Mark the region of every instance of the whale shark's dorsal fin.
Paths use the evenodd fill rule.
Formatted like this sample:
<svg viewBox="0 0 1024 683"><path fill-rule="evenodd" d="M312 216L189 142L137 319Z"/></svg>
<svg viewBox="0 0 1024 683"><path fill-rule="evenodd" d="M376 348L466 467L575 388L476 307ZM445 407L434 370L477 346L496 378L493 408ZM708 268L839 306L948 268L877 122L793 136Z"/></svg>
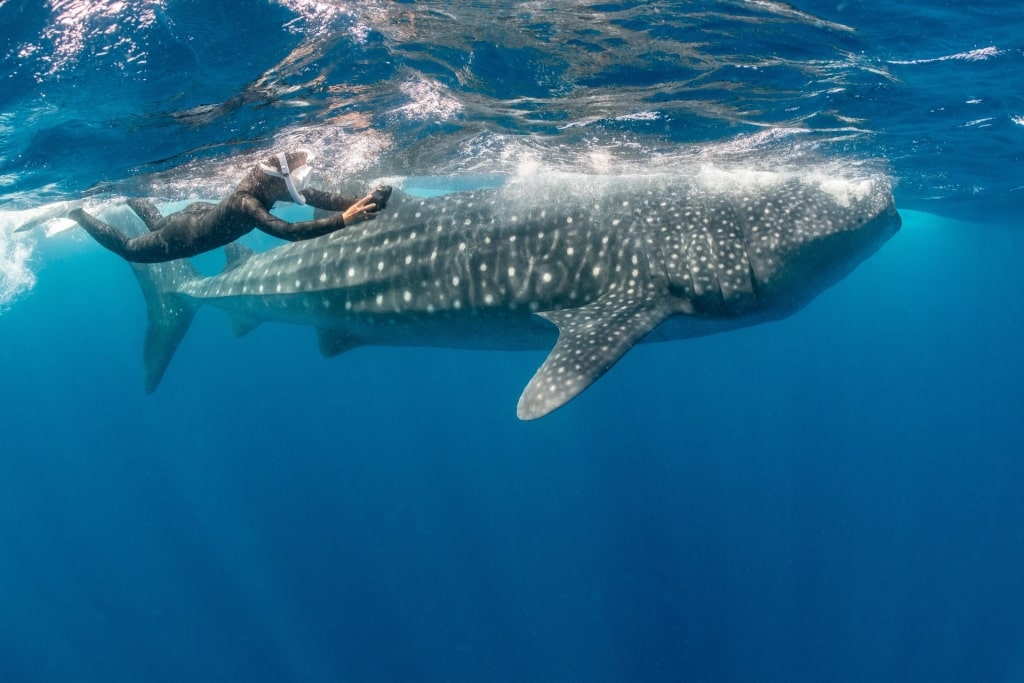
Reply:
<svg viewBox="0 0 1024 683"><path fill-rule="evenodd" d="M611 293L581 308L537 313L556 325L559 330L558 340L548 357L532 378L519 399L517 413L520 419L529 420L541 417L560 407L580 393L599 378L642 338L675 311L668 301L630 300L623 294Z"/></svg>
<svg viewBox="0 0 1024 683"><path fill-rule="evenodd" d="M248 261L255 253L252 249L236 242L231 242L224 247L226 259L225 265L222 274L236 269Z"/></svg>
<svg viewBox="0 0 1024 683"><path fill-rule="evenodd" d="M251 259L256 253L251 249L235 241L224 246L226 261L222 274L235 270ZM238 313L229 314L229 320L233 334L238 338L245 336L260 325L262 321L258 318Z"/></svg>

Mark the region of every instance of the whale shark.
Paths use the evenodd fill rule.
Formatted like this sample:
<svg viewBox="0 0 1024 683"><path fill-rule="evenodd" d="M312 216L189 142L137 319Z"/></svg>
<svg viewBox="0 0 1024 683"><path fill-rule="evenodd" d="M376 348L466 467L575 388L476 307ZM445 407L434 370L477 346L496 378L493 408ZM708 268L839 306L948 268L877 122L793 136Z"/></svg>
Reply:
<svg viewBox="0 0 1024 683"><path fill-rule="evenodd" d="M207 303L226 311L238 336L269 320L315 327L322 355L334 356L365 345L497 349L552 349L518 398L517 415L524 420L539 418L567 403L597 380L636 344L691 338L778 319L794 313L869 257L901 227L888 176L842 178L835 174L706 169L698 172L607 176L551 174L511 181L500 186L420 198L397 190L379 217L315 239L287 244L259 253L231 244L224 272L203 278L187 261L132 266L146 297L149 322L143 353L146 391L155 390L199 306Z"/></svg>

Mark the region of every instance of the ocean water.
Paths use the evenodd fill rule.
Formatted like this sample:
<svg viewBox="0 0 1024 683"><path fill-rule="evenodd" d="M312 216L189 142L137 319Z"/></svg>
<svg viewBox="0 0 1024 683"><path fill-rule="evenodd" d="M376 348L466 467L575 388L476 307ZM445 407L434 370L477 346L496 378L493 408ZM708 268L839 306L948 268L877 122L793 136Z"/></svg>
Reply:
<svg viewBox="0 0 1024 683"><path fill-rule="evenodd" d="M1024 8L1011 2L656 2L416 2L0 0L0 651L0 682L214 681L1024 681L1024 396L1024 310L1019 265L1024 252ZM639 346L571 404L536 422L517 421L515 401L546 353L369 347L324 360L309 328L270 324L235 340L220 311L201 309L156 394L142 392L143 300L129 267L59 219L14 233L61 201L82 198L95 211L116 211L124 196L145 195L166 203L223 196L253 160L289 144L318 151L316 187L360 189L384 177L426 193L484 186L552 170L603 175L665 169L830 167L892 174L904 228L880 251L799 313L777 322L693 340ZM256 249L273 246L268 237L246 237ZM199 259L212 273L222 256Z"/></svg>

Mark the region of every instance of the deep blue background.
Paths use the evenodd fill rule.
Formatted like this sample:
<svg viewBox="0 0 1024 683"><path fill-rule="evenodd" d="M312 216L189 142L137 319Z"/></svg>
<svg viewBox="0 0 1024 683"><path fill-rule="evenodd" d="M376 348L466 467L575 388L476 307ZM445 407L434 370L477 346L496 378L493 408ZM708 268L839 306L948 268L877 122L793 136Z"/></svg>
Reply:
<svg viewBox="0 0 1024 683"><path fill-rule="evenodd" d="M36 240L29 266L39 280L0 310L0 683L184 681L358 681L1016 682L1024 679L1024 394L1020 163L1024 157L1024 5L999 0L869 3L805 0L794 6L856 30L831 29L773 4L678 0L592 4L575 13L532 2L498 10L471 2L309 2L127 1L118 17L102 2L65 24L56 15L76 5L0 1L0 212L86 194L92 202L151 192L158 200L214 196L238 178L220 165L305 134L322 155L321 171L362 182L376 173L515 173L521 161L587 172L590 153L607 154L612 170L710 158L759 165L810 157L889 160L899 205L970 218L964 223L906 210L903 231L852 275L789 320L712 337L636 348L579 399L536 423L515 420L516 399L545 354L361 348L334 359L320 359L311 329L267 325L236 341L219 311L201 310L156 395L142 393L143 301L129 269L78 232L12 237L0 213L0 240ZM805 128L803 133L743 146L775 126Z"/></svg>
<svg viewBox="0 0 1024 683"><path fill-rule="evenodd" d="M515 398L544 354L362 349L329 361L319 358L310 329L267 326L236 342L216 311L202 311L156 395L141 395L139 359L144 312L130 271L77 235L52 240L33 295L4 315L0 335L3 452L0 459L0 666L5 681L311 680L1012 681L1024 676L1024 518L1020 380L1024 317L1015 299L1020 231L953 223L910 212L901 233L853 275L789 320L716 337L638 348L581 398L535 424L514 419Z"/></svg>

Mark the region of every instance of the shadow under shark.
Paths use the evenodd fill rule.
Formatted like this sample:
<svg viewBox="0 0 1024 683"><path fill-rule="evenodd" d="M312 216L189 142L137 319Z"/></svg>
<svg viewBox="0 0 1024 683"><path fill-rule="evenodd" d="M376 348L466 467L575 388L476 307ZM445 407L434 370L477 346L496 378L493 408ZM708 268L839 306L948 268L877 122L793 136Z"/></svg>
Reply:
<svg viewBox="0 0 1024 683"><path fill-rule="evenodd" d="M549 175L488 189L421 199L395 191L387 210L376 219L315 239L285 245L257 254L232 244L224 273L204 279L186 261L133 266L147 300L149 323L144 349L145 389L154 391L200 304L209 303L226 311L240 336L265 320L314 326L323 355L333 356L362 345L395 345L495 349L554 348L525 388L518 402L518 416L525 420L541 417L565 404L597 380L636 343L694 337L777 319L795 312L877 250L902 224L893 202L890 182L884 177L849 180L824 175L706 170L695 175L590 176Z"/></svg>

